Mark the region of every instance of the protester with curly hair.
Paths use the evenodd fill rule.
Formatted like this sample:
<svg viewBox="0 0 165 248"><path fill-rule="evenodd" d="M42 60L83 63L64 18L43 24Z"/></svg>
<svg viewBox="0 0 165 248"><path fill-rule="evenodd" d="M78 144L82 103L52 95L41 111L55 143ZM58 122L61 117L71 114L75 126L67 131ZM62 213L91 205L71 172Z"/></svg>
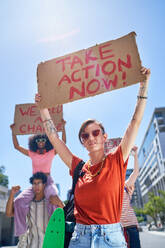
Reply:
<svg viewBox="0 0 165 248"><path fill-rule="evenodd" d="M46 201L44 193L44 190L46 186L47 180L47 176L44 174L46 173L38 172L34 174L33 175L29 180L33 190L34 196L33 200L30 203L29 211L27 215L27 226L28 224L27 232L19 236L19 241L17 245L17 248L42 248L43 246L43 242L45 233L49 219L48 211L47 210L46 205ZM20 187L18 184L17 186L13 186L10 191L9 197L6 206L6 216L10 217L14 217L15 216L14 199L15 195L19 193L20 191ZM58 196L56 196L56 202L57 206L61 207L65 206L64 205Z"/></svg>
<svg viewBox="0 0 165 248"><path fill-rule="evenodd" d="M46 134L40 134L34 135L29 138L29 144L28 142L29 149L25 149L25 148L19 145L18 140L16 136L13 132L13 128L15 124L11 125L12 134L12 138L15 149L16 149L25 155L30 157L32 161L32 173L34 174L38 172L42 172L46 174L47 180L46 186L44 191L49 217L57 207L52 204L53 198L58 194L58 190L50 174L53 159L56 153ZM26 189L15 199L14 203L14 207L15 211L14 212L15 236L19 236L24 233L25 233L27 229L26 220L27 213L29 212L29 206L34 197L34 193L31 186L30 188ZM63 142L66 142L65 121L63 119L63 123L62 138Z"/></svg>

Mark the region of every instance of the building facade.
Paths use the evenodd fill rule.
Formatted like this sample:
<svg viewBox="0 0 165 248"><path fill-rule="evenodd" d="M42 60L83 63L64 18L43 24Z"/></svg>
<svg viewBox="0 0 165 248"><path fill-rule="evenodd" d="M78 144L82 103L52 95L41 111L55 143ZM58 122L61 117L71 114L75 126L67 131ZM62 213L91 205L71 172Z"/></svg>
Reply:
<svg viewBox="0 0 165 248"><path fill-rule="evenodd" d="M2 244L3 245L11 245L15 244L15 239L13 235L13 230L14 232L13 226L14 228L13 218L10 218L6 217L5 213L7 200L8 200L8 188L0 185L0 248Z"/></svg>
<svg viewBox="0 0 165 248"><path fill-rule="evenodd" d="M6 205L8 198L8 188L0 185L0 212L4 212L3 213L5 212Z"/></svg>
<svg viewBox="0 0 165 248"><path fill-rule="evenodd" d="M142 208L144 204L148 202L148 193L152 191L155 195L159 195L159 190L164 190L165 192L165 107L162 108L155 108L155 109L150 122L148 128L146 132L141 146L139 150L138 156L140 169L139 176L139 181L141 193L141 200L140 198L141 205L138 206Z"/></svg>

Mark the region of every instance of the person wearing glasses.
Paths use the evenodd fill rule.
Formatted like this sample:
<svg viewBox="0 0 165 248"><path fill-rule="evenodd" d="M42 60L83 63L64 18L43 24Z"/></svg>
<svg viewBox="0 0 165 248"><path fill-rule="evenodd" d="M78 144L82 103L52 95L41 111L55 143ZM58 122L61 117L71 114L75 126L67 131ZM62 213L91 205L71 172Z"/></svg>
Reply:
<svg viewBox="0 0 165 248"><path fill-rule="evenodd" d="M122 207L127 161L131 150L134 144L143 115L146 103L148 86L150 73L150 69L141 68L141 73L146 75L146 80L140 84L135 111L118 148L113 152L105 156L104 149L104 144L107 138L103 125L99 122L91 119L84 122L81 126L79 133L79 137L80 141L87 151L89 155L89 159L83 166L81 175L79 178L75 188L74 199L75 206L74 213L76 220L76 224L69 246L69 248L77 247L75 248L117 247L123 248L127 247L120 223L120 218ZM48 136L50 141L58 154L64 162L69 167L72 177L76 167L82 159L74 155L61 140L52 121L47 108L41 108L40 111L41 117L44 124L45 131ZM36 93L35 101L38 106L42 96Z"/></svg>
<svg viewBox="0 0 165 248"><path fill-rule="evenodd" d="M30 203L29 211L27 215L26 221L28 226L27 230L24 234L20 235L19 236L19 241L17 247L20 248L42 248L43 241L45 233L46 228L48 223L49 217L48 211L46 206L46 202L45 195L44 193L47 181L47 177L44 173L40 172L36 172L29 180L32 185L32 189L34 194L34 196L31 202ZM12 187L10 193L6 206L6 216L11 217L15 216L14 198L16 194L20 193L20 186L17 185ZM56 203L59 207L63 207L64 206L62 202L59 198L60 197L56 196Z"/></svg>
<svg viewBox="0 0 165 248"><path fill-rule="evenodd" d="M45 196L47 203L48 213L50 217L56 207L54 204L52 209L53 198L58 194L58 190L50 174L53 159L56 154L56 152L49 140L46 134L39 134L30 136L28 145L30 149L26 149L19 145L17 138L13 131L14 124L11 125L13 143L15 148L23 154L30 157L32 161L32 173L34 174L38 172L44 172L47 176L47 181L45 189ZM14 202L15 214L14 222L15 226L15 236L19 236L26 232L27 228L26 221L26 217L28 213L30 203L33 199L34 195L32 188L28 188L21 192ZM62 138L63 142L66 142L65 122L63 119L63 125Z"/></svg>

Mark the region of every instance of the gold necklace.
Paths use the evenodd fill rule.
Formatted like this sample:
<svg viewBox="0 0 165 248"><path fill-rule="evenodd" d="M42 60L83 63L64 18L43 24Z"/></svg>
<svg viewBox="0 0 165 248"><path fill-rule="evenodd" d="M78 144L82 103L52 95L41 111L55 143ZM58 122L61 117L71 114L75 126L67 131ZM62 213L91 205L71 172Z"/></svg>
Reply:
<svg viewBox="0 0 165 248"><path fill-rule="evenodd" d="M101 165L98 171L94 174L91 173L90 168L91 164L91 160L88 160L87 164L87 168L89 173L91 177L94 177L100 174L100 172L103 167L105 159L105 155L104 158L103 157Z"/></svg>

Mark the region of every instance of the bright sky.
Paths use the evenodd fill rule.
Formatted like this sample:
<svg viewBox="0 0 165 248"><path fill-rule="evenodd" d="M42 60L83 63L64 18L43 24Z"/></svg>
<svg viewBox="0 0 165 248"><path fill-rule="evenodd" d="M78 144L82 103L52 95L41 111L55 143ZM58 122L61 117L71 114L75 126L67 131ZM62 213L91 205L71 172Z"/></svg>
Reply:
<svg viewBox="0 0 165 248"><path fill-rule="evenodd" d="M94 0L26 0L0 0L0 22L1 44L0 48L1 92L0 102L1 116L0 128L1 132L0 147L1 152L0 161L0 165L6 166L6 173L9 177L9 188L13 185L20 185L22 190L29 187L28 180L32 172L31 160L27 157L17 151L13 147L9 125L13 123L15 104L30 103L34 101L34 95L37 91L36 74L37 65L41 62L83 49L109 40L115 39L127 34L132 31L137 32L137 43L141 59L144 65L151 68L152 74L149 89L149 97L143 120L137 137L136 144L140 146L155 107L165 107L165 81L164 77L165 65L164 61L165 55L165 51L164 47L165 41L164 27L165 21L165 1L163 0ZM67 140L67 144L73 153L86 160L88 155L84 148L80 145L77 136L81 123L88 118L95 118L102 122L110 138L123 136L125 130L132 116L136 102L136 98L139 84L129 87L64 105L64 118L67 122L66 126ZM52 175L55 181L60 184L61 190L61 198L65 201L67 191L71 184L71 180L67 168L60 160L57 155L53 162L52 171ZM18 136L20 145L27 148L28 140L28 136ZM131 159L128 167L132 167Z"/></svg>

